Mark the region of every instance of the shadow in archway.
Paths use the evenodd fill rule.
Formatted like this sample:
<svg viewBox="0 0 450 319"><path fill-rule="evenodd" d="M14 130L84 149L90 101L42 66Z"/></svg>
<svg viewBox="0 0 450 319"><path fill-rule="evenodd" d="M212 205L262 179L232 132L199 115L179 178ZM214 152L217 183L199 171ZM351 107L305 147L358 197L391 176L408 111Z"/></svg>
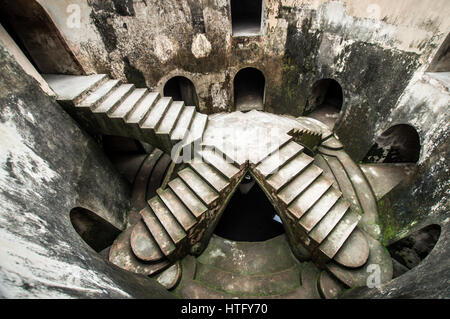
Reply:
<svg viewBox="0 0 450 319"><path fill-rule="evenodd" d="M223 238L236 241L245 241L249 242L264 241L275 237L285 232L283 225L275 219L279 219L272 204L269 200L264 192L248 173L239 186L238 190L234 193L217 226L214 233Z"/></svg>

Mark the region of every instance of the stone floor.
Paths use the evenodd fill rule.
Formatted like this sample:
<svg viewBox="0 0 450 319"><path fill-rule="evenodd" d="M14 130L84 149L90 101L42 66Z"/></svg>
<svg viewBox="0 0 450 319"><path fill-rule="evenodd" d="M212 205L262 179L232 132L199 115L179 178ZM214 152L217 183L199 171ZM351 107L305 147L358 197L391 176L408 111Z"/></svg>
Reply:
<svg viewBox="0 0 450 319"><path fill-rule="evenodd" d="M333 129L337 120L339 115L339 111L334 107L333 106L323 105L324 106L320 106L315 110L309 114L308 113L308 117L310 117L320 121L326 125L331 129Z"/></svg>
<svg viewBox="0 0 450 319"><path fill-rule="evenodd" d="M282 234L274 238L260 242L245 242L231 241L214 235L205 251L197 258L188 255L182 262L182 279L174 291L177 296L183 298L206 298L210 299L235 298L321 298L317 284L321 271L311 262L299 262L293 255L289 247L286 236Z"/></svg>

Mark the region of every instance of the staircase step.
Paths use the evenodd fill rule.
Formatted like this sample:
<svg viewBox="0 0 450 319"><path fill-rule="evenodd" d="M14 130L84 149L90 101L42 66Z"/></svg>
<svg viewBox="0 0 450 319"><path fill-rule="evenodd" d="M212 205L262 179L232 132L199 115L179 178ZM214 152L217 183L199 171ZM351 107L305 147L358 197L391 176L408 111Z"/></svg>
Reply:
<svg viewBox="0 0 450 319"><path fill-rule="evenodd" d="M326 160L325 160L321 154L317 154L314 159L314 164L323 170L323 173L322 173L325 177L331 181L333 181L333 185L332 186L337 189L340 190L339 185L329 165Z"/></svg>
<svg viewBox="0 0 450 319"><path fill-rule="evenodd" d="M125 122L131 124L137 124L141 122L145 117L145 116L148 112L158 100L159 99L159 95L158 93L150 92L142 99L130 113L128 113Z"/></svg>
<svg viewBox="0 0 450 319"><path fill-rule="evenodd" d="M175 286L176 287L179 282L181 278L182 272L181 265L180 261L177 261L177 262L162 272L156 275L153 279L154 279L165 288L168 290L172 290Z"/></svg>
<svg viewBox="0 0 450 319"><path fill-rule="evenodd" d="M175 245L179 245L182 240L186 238L186 234L182 227L178 223L178 222L174 216L167 208L164 204L162 200L157 196L156 196L148 200L148 204L154 213L157 217L161 224L169 235Z"/></svg>
<svg viewBox="0 0 450 319"><path fill-rule="evenodd" d="M115 106L118 106L118 103L123 101L131 92L134 88L134 84L122 84L109 94L107 98L102 101L99 105L92 109L93 114L94 113L106 113L113 110Z"/></svg>
<svg viewBox="0 0 450 319"><path fill-rule="evenodd" d="M154 213L148 206L142 210L140 212L144 222L158 245L165 256L169 256L175 251L176 247L169 236L164 228L161 224L159 220Z"/></svg>
<svg viewBox="0 0 450 319"><path fill-rule="evenodd" d="M329 149L338 150L343 148L343 146L341 142L337 139L334 137L330 137L321 144L321 146L325 147Z"/></svg>
<svg viewBox="0 0 450 319"><path fill-rule="evenodd" d="M199 176L190 168L187 168L177 172L180 177L199 198L205 203L208 208L212 208L216 203L219 197L218 193L211 187Z"/></svg>
<svg viewBox="0 0 450 319"><path fill-rule="evenodd" d="M181 114L184 107L184 102L175 101L171 104L164 117L157 129L156 134L160 142L164 149L168 151L172 151L173 146L170 135L174 128Z"/></svg>
<svg viewBox="0 0 450 319"><path fill-rule="evenodd" d="M219 172L210 165L195 157L188 165L198 174L212 187L219 193L223 192L227 187L229 183Z"/></svg>
<svg viewBox="0 0 450 319"><path fill-rule="evenodd" d="M330 210L335 204L341 196L341 193L337 191L333 188L329 187L325 194L322 195L322 196L302 217L299 221L300 225L309 233L319 222ZM329 185L331 186L331 182Z"/></svg>
<svg viewBox="0 0 450 319"><path fill-rule="evenodd" d="M154 131L156 129L163 119L172 102L172 98L168 97L162 97L150 111L147 115L146 119L143 121L141 125L140 124L142 130L147 131L145 130L150 130Z"/></svg>
<svg viewBox="0 0 450 319"><path fill-rule="evenodd" d="M315 182L311 185L298 197L289 205L288 210L292 215L299 219L320 199L331 186L331 182L321 175Z"/></svg>
<svg viewBox="0 0 450 319"><path fill-rule="evenodd" d="M267 178L277 171L283 164L295 156L303 150L303 146L302 146L295 142L291 141L286 145L279 150L262 161L256 168L259 173L265 178Z"/></svg>
<svg viewBox="0 0 450 319"><path fill-rule="evenodd" d="M137 106L137 104L144 96L148 91L147 89L135 89L117 108L108 114L109 117L115 119L123 119L125 120L126 115L132 111L135 106Z"/></svg>
<svg viewBox="0 0 450 319"><path fill-rule="evenodd" d="M235 165L224 158L222 153L214 151L213 149L205 148L201 150L199 155L203 158L203 161L210 164L220 172L222 176L230 180L234 177L239 173L239 169Z"/></svg>
<svg viewBox="0 0 450 319"><path fill-rule="evenodd" d="M176 142L180 141L184 139L188 133L189 127L190 127L195 115L195 107L191 106L186 106L188 107L183 108L183 110L179 120L176 125L171 135L171 140L175 142Z"/></svg>
<svg viewBox="0 0 450 319"><path fill-rule="evenodd" d="M276 191L278 192L281 188L292 180L305 169L309 164L313 162L313 158L312 158L304 153L301 153L294 158L288 162L283 165L276 173L267 179L268 184Z"/></svg>
<svg viewBox="0 0 450 319"><path fill-rule="evenodd" d="M85 76L62 75L56 74L47 74L43 76L46 81L52 89L58 96L58 100L67 101L72 101L76 100L107 79L107 76L104 74L97 74Z"/></svg>
<svg viewBox="0 0 450 319"><path fill-rule="evenodd" d="M315 226L309 234L310 237L318 244L322 243L322 242L334 228L348 210L350 206L342 197L338 201L319 223L319 224Z"/></svg>
<svg viewBox="0 0 450 319"><path fill-rule="evenodd" d="M163 189L165 190L159 189L157 191L158 195L182 227L187 232L196 224L197 220L189 211L173 192L170 188Z"/></svg>
<svg viewBox="0 0 450 319"><path fill-rule="evenodd" d="M292 137L285 133L280 134L274 133L277 136L272 136L267 143L264 148L258 148L254 149L254 152L248 152L248 159L246 158L245 154L241 154L245 157L240 157L241 153L237 153L237 162L241 163L248 160L253 167L257 167L260 164L266 159L272 155L276 153L287 144L292 141ZM269 118L270 121L273 121L273 118L270 118L273 114L270 114ZM266 131L266 134L270 134L269 131ZM264 133L261 130L259 134ZM268 115L269 113L264 114Z"/></svg>
<svg viewBox="0 0 450 319"><path fill-rule="evenodd" d="M288 205L304 191L310 185L321 175L323 171L315 165L311 165L306 169L279 192L277 196L282 200L285 205Z"/></svg>
<svg viewBox="0 0 450 319"><path fill-rule="evenodd" d="M172 190L190 211L198 220L203 213L207 212L207 208L202 202L190 189L180 178L176 178L168 183L169 186Z"/></svg>
<svg viewBox="0 0 450 319"><path fill-rule="evenodd" d="M325 270L321 272L319 279L319 286L321 294L325 299L336 299L344 290L344 285L334 278L326 271Z"/></svg>
<svg viewBox="0 0 450 319"><path fill-rule="evenodd" d="M161 260L165 257L158 245L151 235L148 229L141 219L133 228L130 239L130 242L133 253L141 260L149 262L149 261L154 262Z"/></svg>
<svg viewBox="0 0 450 319"><path fill-rule="evenodd" d="M335 176L338 183L340 189L345 198L349 200L352 205L353 209L359 210L360 208L359 202L356 194L352 184L345 170L340 161L336 157L332 156L327 156L323 156L329 165L332 171Z"/></svg>
<svg viewBox="0 0 450 319"><path fill-rule="evenodd" d="M177 121L179 118L183 110L184 106L184 102L176 101L170 105L170 107L167 112L157 130L157 134L165 134L169 135L173 130Z"/></svg>
<svg viewBox="0 0 450 319"><path fill-rule="evenodd" d="M377 265L380 267L380 283L382 284L392 280L393 268L392 259L387 249L377 240L368 235L365 236L369 247L369 254L368 259L362 267L356 268L352 268L344 267L335 262L331 262L326 265L326 267L331 273L348 287L367 287L368 278L373 276L375 270L368 268Z"/></svg>
<svg viewBox="0 0 450 319"><path fill-rule="evenodd" d="M192 122L187 136L185 140L185 145L188 145L192 143L197 140L202 139L203 133L205 129L207 124L208 117L207 115L196 112L194 118L193 122Z"/></svg>
<svg viewBox="0 0 450 319"><path fill-rule="evenodd" d="M94 91L87 96L86 98L76 105L78 107L89 108L95 105L105 99L112 90L119 85L120 81L118 80L109 80L106 82Z"/></svg>
<svg viewBox="0 0 450 319"><path fill-rule="evenodd" d="M354 230L334 257L334 261L348 268L359 268L365 264L369 256L369 246L365 236L358 228Z"/></svg>
<svg viewBox="0 0 450 319"><path fill-rule="evenodd" d="M340 221L324 241L320 244L319 248L328 258L332 259L342 246L353 231L361 218L361 216L353 211L349 210Z"/></svg>
<svg viewBox="0 0 450 319"><path fill-rule="evenodd" d="M170 261L166 259L153 263L143 262L137 258L132 251L130 241L131 233L134 227L128 227L125 231L120 234L114 242L109 252L109 261L115 265L121 268L132 272L149 276L165 269L171 265Z"/></svg>

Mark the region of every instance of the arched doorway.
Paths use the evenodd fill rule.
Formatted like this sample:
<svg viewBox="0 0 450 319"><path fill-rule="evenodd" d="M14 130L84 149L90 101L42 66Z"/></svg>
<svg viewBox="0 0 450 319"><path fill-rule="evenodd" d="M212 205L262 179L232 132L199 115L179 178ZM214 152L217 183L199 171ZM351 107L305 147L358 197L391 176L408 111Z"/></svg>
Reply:
<svg viewBox="0 0 450 319"><path fill-rule="evenodd" d="M264 110L265 79L265 78L262 72L254 68L249 67L241 70L237 73L234 79L234 102L236 111L249 111L254 109L259 110Z"/></svg>
<svg viewBox="0 0 450 319"><path fill-rule="evenodd" d="M262 189L259 186L249 173L247 174L230 200L222 215L214 233L222 238L235 241L255 242L268 240L284 233L284 228L273 206Z"/></svg>
<svg viewBox="0 0 450 319"><path fill-rule="evenodd" d="M164 96L172 97L174 101L183 101L186 106L195 106L198 111L199 109L199 103L197 94L195 88L194 84L190 80L185 77L181 76L177 76L168 80L165 85L163 91Z"/></svg>
<svg viewBox="0 0 450 319"><path fill-rule="evenodd" d="M314 83L310 97L308 101L308 108L309 112L308 116L316 119L327 125L328 127L333 128L337 120L343 104L343 91L341 86L335 79L323 79Z"/></svg>
<svg viewBox="0 0 450 319"><path fill-rule="evenodd" d="M362 161L366 163L415 163L419 160L421 144L420 143L420 138L415 128L407 124L401 124L390 127L378 137L376 138L375 143Z"/></svg>
<svg viewBox="0 0 450 319"><path fill-rule="evenodd" d="M63 37L43 7L37 1L29 0L5 0L0 2L0 22L9 34L40 73L47 74L59 74L82 75L84 72L81 66L69 48Z"/></svg>

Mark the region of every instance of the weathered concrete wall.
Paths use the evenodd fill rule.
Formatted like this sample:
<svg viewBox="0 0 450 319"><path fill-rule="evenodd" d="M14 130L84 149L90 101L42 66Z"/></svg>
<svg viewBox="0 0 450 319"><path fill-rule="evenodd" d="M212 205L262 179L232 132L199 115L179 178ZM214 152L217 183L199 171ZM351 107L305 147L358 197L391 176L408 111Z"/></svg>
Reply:
<svg viewBox="0 0 450 319"><path fill-rule="evenodd" d="M69 213L72 208L78 206L90 209L117 227L124 228L129 207L129 190L126 183L114 169L94 141L80 130L75 123L54 100L42 91L37 81L26 73L0 43L0 133L0 298L47 298L94 297L98 298L163 297L168 295L165 290L148 278L135 276L117 269L94 251L78 236L70 222Z"/></svg>
<svg viewBox="0 0 450 319"><path fill-rule="evenodd" d="M442 40L449 27L448 10L445 0L433 1L378 1L266 0L262 36L239 38L231 36L231 14L228 0L193 0L141 1L51 0L41 2L53 18L85 69L96 73L105 72L114 77L159 90L171 76L184 75L193 81L199 95L201 108L204 112L231 111L233 102L233 79L238 70L247 66L255 66L263 72L267 80L266 109L278 113L301 115L307 103L312 84L319 79L331 76L340 82L345 92L344 117L342 121L357 119L366 127L363 138L368 141L375 125L368 118L383 116L392 108L418 66L427 62L432 51ZM79 27L73 27L74 10L71 4L79 5L81 17ZM344 139L353 142L350 132L355 128L343 126L340 131ZM356 158L365 151L349 150Z"/></svg>
<svg viewBox="0 0 450 319"><path fill-rule="evenodd" d="M449 298L450 294L448 278L450 278L450 232L449 225L450 198L450 169L448 163L450 152L449 138L450 132L450 96L449 92L450 84L450 74L434 74L417 72L385 122L377 124L376 131L379 135L387 128L395 124L406 123L413 125L418 131L422 145L417 174L409 180L398 186L387 196L379 202L379 215L384 237L385 244L389 244L431 224L437 224L441 226L441 235L436 245L429 255L416 267L378 289L359 289L350 293L347 297L375 298Z"/></svg>
<svg viewBox="0 0 450 319"><path fill-rule="evenodd" d="M421 151L418 163L418 169L416 177L406 182L380 203L381 215L384 227L388 231L386 239L390 241L406 235L413 229L421 228L425 225L432 223L445 224L448 220L450 184L450 170L447 159L450 155L449 139L450 133L450 112L449 108L450 102L449 88L450 84L450 77L448 73L442 77L436 78L434 74L424 73L418 73L407 87L395 108L384 123L378 123L376 131L379 135L386 129L396 124L404 123L412 125L417 129L421 143Z"/></svg>

